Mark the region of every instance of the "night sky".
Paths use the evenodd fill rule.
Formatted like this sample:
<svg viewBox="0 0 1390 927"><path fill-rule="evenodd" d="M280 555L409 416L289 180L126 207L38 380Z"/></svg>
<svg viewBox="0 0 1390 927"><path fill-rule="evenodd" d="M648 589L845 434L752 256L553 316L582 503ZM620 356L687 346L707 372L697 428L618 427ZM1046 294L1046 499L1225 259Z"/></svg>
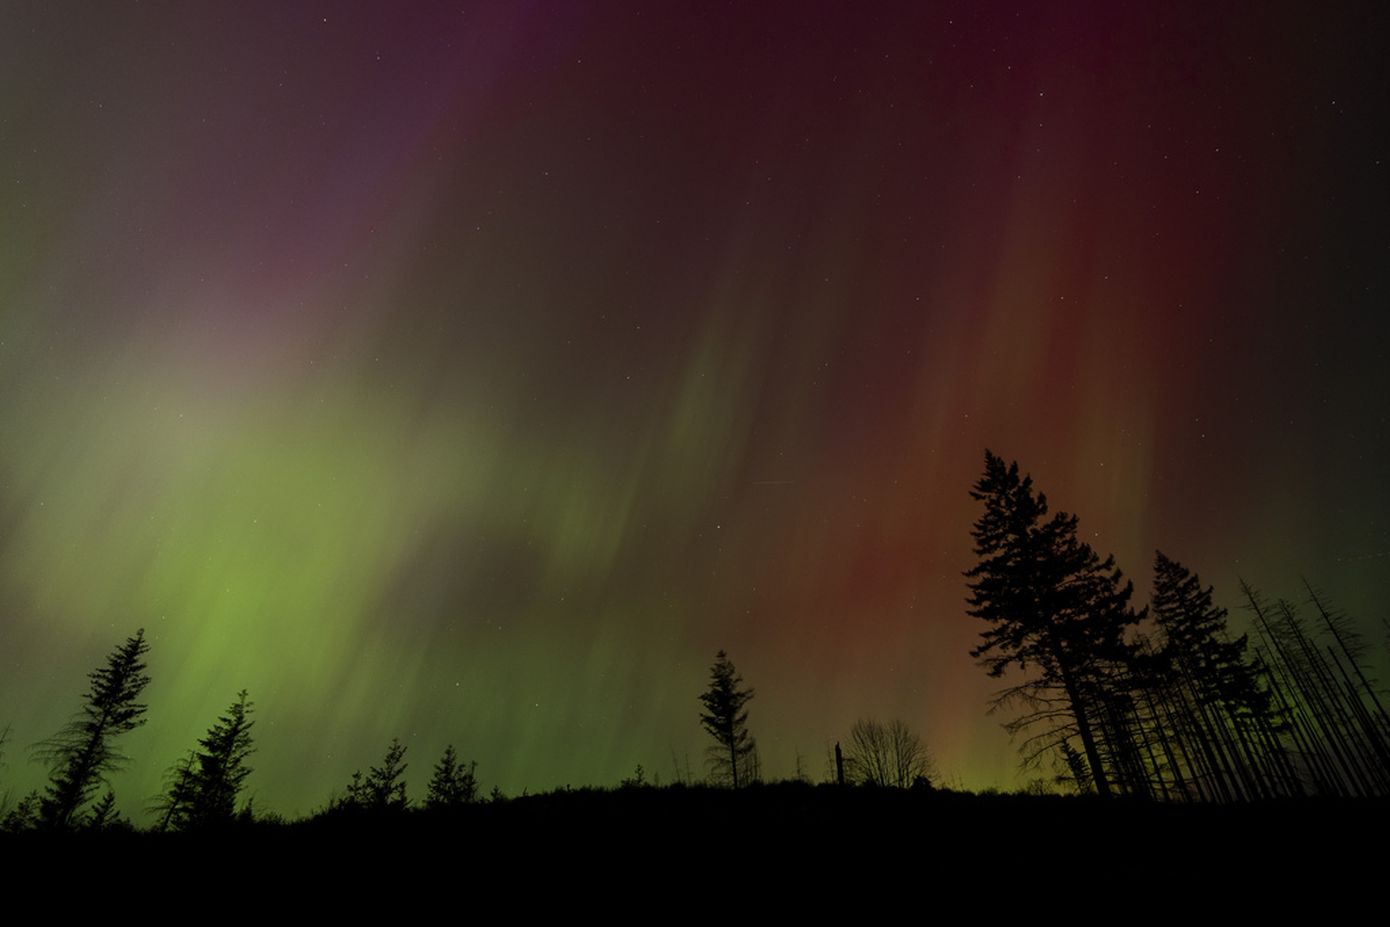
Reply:
<svg viewBox="0 0 1390 927"><path fill-rule="evenodd" d="M76 711L87 673L139 626L150 635L149 723L120 744L134 762L115 782L121 807L138 818L171 765L245 686L258 707L252 788L259 808L308 813L402 737L415 797L446 742L476 761L484 790L614 784L638 763L670 780L673 756L702 771L698 697L716 649L725 648L757 695L748 707L766 775L823 774L826 748L859 716L901 717L926 737L949 784L1018 785L1017 750L985 707L996 684L967 655L980 629L964 612L977 479L986 446L1021 465L1103 554L1113 552L1145 601L1155 547L1195 569L1233 609L1238 574L1273 596L1297 597L1305 574L1381 641L1390 587L1390 160L1385 6L1348 4L322 3L10 3L0 9L0 726L13 725L0 791L42 784L28 750Z"/></svg>

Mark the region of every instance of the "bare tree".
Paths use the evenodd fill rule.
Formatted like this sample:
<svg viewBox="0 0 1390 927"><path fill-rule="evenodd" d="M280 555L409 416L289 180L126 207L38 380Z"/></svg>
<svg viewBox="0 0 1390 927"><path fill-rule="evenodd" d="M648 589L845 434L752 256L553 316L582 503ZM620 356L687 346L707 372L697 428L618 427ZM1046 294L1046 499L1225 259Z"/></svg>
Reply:
<svg viewBox="0 0 1390 927"><path fill-rule="evenodd" d="M918 735L912 732L904 722L896 719L885 724L875 719L860 719L851 727L846 764L854 781L859 783L904 788L912 786L920 779L930 783L936 776L934 763L927 748Z"/></svg>

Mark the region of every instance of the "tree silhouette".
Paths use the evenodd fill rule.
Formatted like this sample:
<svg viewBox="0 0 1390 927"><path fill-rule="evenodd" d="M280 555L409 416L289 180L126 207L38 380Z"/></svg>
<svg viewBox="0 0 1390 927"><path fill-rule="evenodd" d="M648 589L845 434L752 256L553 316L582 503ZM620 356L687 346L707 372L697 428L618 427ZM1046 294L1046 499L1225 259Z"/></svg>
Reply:
<svg viewBox="0 0 1390 927"><path fill-rule="evenodd" d="M1291 791L1292 777L1283 775L1288 762L1262 745L1278 742L1269 694L1259 686L1257 668L1246 658L1247 636L1231 639L1227 632L1227 611L1213 604L1213 588L1203 588L1198 577L1181 564L1156 551L1151 613L1162 633L1163 647L1151 659L1168 688L1159 698L1178 707L1168 712L1182 723L1156 726L1159 735L1169 728L1175 731L1174 770L1187 766L1187 781L1174 777L1184 790L1190 780L1192 792L1224 800L1239 797L1269 797L1277 791Z"/></svg>
<svg viewBox="0 0 1390 927"><path fill-rule="evenodd" d="M404 774L408 764L402 762L407 748L400 743L398 738L393 738L381 765L371 767L365 778L359 770L354 773L348 786L346 799L342 804L372 811L401 811L408 807Z"/></svg>
<svg viewBox="0 0 1390 927"><path fill-rule="evenodd" d="M176 762L166 773L163 793L153 801L150 809L159 815L157 829L162 830L181 828L184 824L186 812L193 800L196 787L196 751L192 751Z"/></svg>
<svg viewBox="0 0 1390 927"><path fill-rule="evenodd" d="M41 793L36 788L23 796L13 807L8 809L0 820L0 832L11 833L16 833L35 829L39 824L39 815L42 799Z"/></svg>
<svg viewBox="0 0 1390 927"><path fill-rule="evenodd" d="M755 745L746 728L747 717L746 704L754 695L754 690L741 688L744 683L724 650L719 650L712 668L709 689L699 697L704 706L701 722L706 731L715 739L716 745L709 748L708 756L712 777L718 781L728 782L735 788L750 781L752 760L755 755Z"/></svg>
<svg viewBox="0 0 1390 927"><path fill-rule="evenodd" d="M241 690L237 699L199 742L200 748L176 765L169 776L169 786L161 805L164 811L163 826L178 829L197 828L229 823L236 816L236 799L251 771L245 762L253 750L250 733L252 706L246 690Z"/></svg>
<svg viewBox="0 0 1390 927"><path fill-rule="evenodd" d="M1213 587L1202 588L1199 577L1161 552L1156 552L1152 611L1157 624L1164 631L1165 649L1191 678L1200 698L1206 701L1233 698L1238 689L1244 687L1249 673L1243 661L1248 639L1243 635L1233 641L1227 637L1227 611L1213 604Z"/></svg>
<svg viewBox="0 0 1390 927"><path fill-rule="evenodd" d="M475 801L477 793L476 762L470 762L466 767L458 761L455 748L448 744L440 761L435 765L428 789L424 807L431 810L454 809Z"/></svg>
<svg viewBox="0 0 1390 927"><path fill-rule="evenodd" d="M849 752L845 759L853 780L862 784L906 788L916 784L919 779L930 782L934 772L934 767L929 753L919 737L900 719L885 723L872 719L859 719L851 728L849 740Z"/></svg>
<svg viewBox="0 0 1390 927"><path fill-rule="evenodd" d="M1005 726L1013 733L1032 731L1023 744L1025 764L1063 745L1072 734L1079 736L1097 793L1110 795L1111 778L1101 754L1106 721L1118 715L1117 701L1124 691L1116 681L1133 654L1125 639L1126 629L1143 619L1128 606L1133 590L1109 557L1103 560L1077 537L1077 517L1064 513L1048 516L1046 496L1034 493L1031 476L1020 476L1017 462L1009 465L986 449L986 470L969 494L986 507L972 530L979 563L964 575L971 580L968 613L989 623L973 653L992 677L1001 677L1010 666L1033 671L1033 677L996 695L994 708L1018 701L1029 711ZM1110 733L1123 733L1114 724Z"/></svg>
<svg viewBox="0 0 1390 927"><path fill-rule="evenodd" d="M146 706L136 701L149 681L144 660L148 647L141 629L110 654L106 665L89 674L90 684L83 707L74 719L52 738L38 745L36 755L50 766L50 781L41 804L40 819L42 826L63 829L75 827L77 814L90 799L109 773L121 767L127 759L114 748L113 739L144 724Z"/></svg>
<svg viewBox="0 0 1390 927"><path fill-rule="evenodd" d="M1314 594L1312 601L1333 639L1318 641L1313 629L1293 604L1281 599L1272 605L1243 580L1241 586L1263 646L1256 650L1266 686L1277 705L1301 768L1297 777L1308 782L1316 793L1343 796L1390 795L1390 732L1379 719L1378 698L1366 699L1366 688L1358 684L1359 666L1352 658L1356 649L1344 650L1341 645L1352 643L1338 630L1322 596Z"/></svg>
<svg viewBox="0 0 1390 927"><path fill-rule="evenodd" d="M130 824L115 810L115 797L113 791L108 790L93 806L83 822L83 827L88 830L95 831L108 830L121 827L128 828Z"/></svg>

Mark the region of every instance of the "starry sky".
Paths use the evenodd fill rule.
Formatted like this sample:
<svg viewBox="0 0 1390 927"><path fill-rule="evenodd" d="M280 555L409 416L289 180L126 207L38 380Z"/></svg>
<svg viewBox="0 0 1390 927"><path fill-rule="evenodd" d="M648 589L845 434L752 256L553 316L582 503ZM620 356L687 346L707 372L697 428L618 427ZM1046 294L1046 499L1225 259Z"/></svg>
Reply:
<svg viewBox="0 0 1390 927"><path fill-rule="evenodd" d="M925 736L950 784L1016 786L1017 752L985 705L995 685L967 655L980 629L964 613L975 481L987 447L1019 463L1146 594L1155 547L1194 568L1234 608L1237 576L1292 599L1304 574L1381 638L1390 582L1390 361L1387 11L1372 4L1112 4L67 2L0 5L0 727L12 726L0 792L43 782L27 751L76 711L87 672L141 625L151 638L148 724L121 744L134 761L115 781L122 808L138 817L169 767L245 686L257 707L256 804L287 813L311 811L401 736L415 796L446 742L477 761L484 789L535 790L703 765L697 698L722 647L757 693L748 708L766 775L823 774L826 748L859 716L901 717Z"/></svg>

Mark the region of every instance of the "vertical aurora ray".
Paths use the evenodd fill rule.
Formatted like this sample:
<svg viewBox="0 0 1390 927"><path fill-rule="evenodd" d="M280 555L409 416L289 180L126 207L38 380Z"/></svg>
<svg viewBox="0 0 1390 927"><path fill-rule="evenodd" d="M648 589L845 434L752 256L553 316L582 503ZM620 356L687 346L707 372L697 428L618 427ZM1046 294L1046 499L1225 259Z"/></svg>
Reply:
<svg viewBox="0 0 1390 927"><path fill-rule="evenodd" d="M966 656L977 632L963 613L974 482L985 445L1020 462L1145 591L1153 547L1191 563L1231 606L1237 573L1279 595L1303 572L1364 619L1384 608L1390 507L1378 472L1387 447L1385 127L1374 102L1390 94L1372 44L1386 13L1354 6L1332 13L1277 6L1257 23L1178 3L1131 13L1092 3L1055 11L880 5L873 10L641 11L614 2L557 11L540 6L180 4L104 9L54 3L0 13L0 723L16 731L0 788L28 789L42 778L22 752L75 709L85 672L138 625L151 635L150 723L124 746L136 761L117 782L122 807L137 815L163 773L243 686L258 706L257 804L307 812L400 734L416 791L446 741L506 790L616 781L639 763L669 779L672 755L701 765L696 699L715 649L726 648L758 695L749 708L766 770L789 774L798 749L810 770L859 715L899 715L927 734L946 773L967 786L1014 783L1016 755L984 708L991 684Z"/></svg>

